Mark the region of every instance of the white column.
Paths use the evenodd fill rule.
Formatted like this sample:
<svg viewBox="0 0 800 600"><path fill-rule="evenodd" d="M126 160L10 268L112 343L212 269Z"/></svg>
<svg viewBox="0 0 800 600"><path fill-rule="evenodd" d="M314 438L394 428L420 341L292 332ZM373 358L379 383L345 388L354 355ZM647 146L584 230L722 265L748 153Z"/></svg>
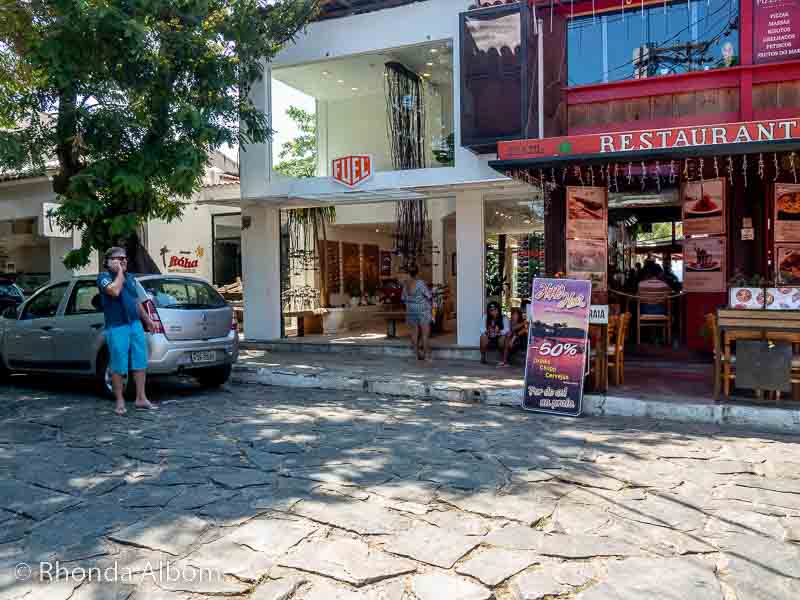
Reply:
<svg viewBox="0 0 800 600"><path fill-rule="evenodd" d="M477 346L479 342L479 327L484 308L484 231L483 196L481 191L469 191L458 192L456 199L457 297L457 344L465 346Z"/></svg>
<svg viewBox="0 0 800 600"><path fill-rule="evenodd" d="M242 241L242 275L244 291L244 333L248 340L269 340L279 338L281 329L280 288L280 223L278 208L259 206L245 206L242 211L243 220Z"/></svg>
<svg viewBox="0 0 800 600"><path fill-rule="evenodd" d="M240 186L242 198L257 198L265 195L267 184L271 180L272 156L271 140L267 140L264 144L251 144L241 147L239 156L241 180ZM265 114L270 125L272 124L271 71L269 64L264 67L263 77L254 83L251 89L250 96L258 110Z"/></svg>

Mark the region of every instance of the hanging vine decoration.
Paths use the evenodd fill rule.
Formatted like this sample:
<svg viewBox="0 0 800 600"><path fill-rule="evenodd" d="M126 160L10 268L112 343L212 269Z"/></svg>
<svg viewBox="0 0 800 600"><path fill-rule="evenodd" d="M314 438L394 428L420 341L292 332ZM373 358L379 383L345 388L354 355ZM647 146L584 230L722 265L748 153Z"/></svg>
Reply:
<svg viewBox="0 0 800 600"><path fill-rule="evenodd" d="M655 161L655 165L654 172L657 188L658 193L662 192L661 181L661 169L659 161Z"/></svg>
<svg viewBox="0 0 800 600"><path fill-rule="evenodd" d="M742 165L744 181L744 184L745 190L748 186L748 182L747 171L748 166L747 163L747 156L748 155L744 154L742 160Z"/></svg>
<svg viewBox="0 0 800 600"><path fill-rule="evenodd" d="M775 170L774 181L778 181L780 173L780 163L778 158L777 153L773 153L773 157L774 165Z"/></svg>
<svg viewBox="0 0 800 600"><path fill-rule="evenodd" d="M727 173L729 180L730 184L733 185L734 181L733 169L734 169L733 157L729 155L727 158Z"/></svg>
<svg viewBox="0 0 800 600"><path fill-rule="evenodd" d="M798 182L796 165L795 164L795 160L796 154L794 151L790 153L791 168L795 184Z"/></svg>
<svg viewBox="0 0 800 600"><path fill-rule="evenodd" d="M704 160L701 156L701 158L699 158L699 164L698 169L701 182L704 180Z"/></svg>
<svg viewBox="0 0 800 600"><path fill-rule="evenodd" d="M719 178L720 177L719 172L719 164L717 156L714 156L714 166L715 178Z"/></svg>
<svg viewBox="0 0 800 600"><path fill-rule="evenodd" d="M647 177L647 170L646 165L644 161L642 161L641 164L641 191L645 191L646 187Z"/></svg>
<svg viewBox="0 0 800 600"><path fill-rule="evenodd" d="M582 169L580 166L575 166L574 169L576 175L582 187L584 184Z"/></svg>
<svg viewBox="0 0 800 600"><path fill-rule="evenodd" d="M326 302L328 298L321 298L325 293L327 285L327 266L325 262L325 248L320 248L320 241L325 242L327 238L327 226L335 222L336 216L335 206L314 208L294 209L286 211L286 224L288 235L288 256L290 272L297 276L301 275L305 271L321 271L322 290L317 290L309 287L288 289L283 294L285 303L293 303L301 309L311 306L315 308L319 306L321 302ZM297 305L298 301L302 306ZM320 256L322 260L320 266ZM314 293L309 292L313 289Z"/></svg>
<svg viewBox="0 0 800 600"><path fill-rule="evenodd" d="M425 255L425 244L430 237L430 233L426 203L424 199L404 199L397 202L396 206L395 253L402 257L401 271L408 271L411 266L420 264Z"/></svg>
<svg viewBox="0 0 800 600"><path fill-rule="evenodd" d="M386 62L384 84L387 109L387 129L393 166L397 170L425 168L425 143L424 84L420 77L398 62Z"/></svg>
<svg viewBox="0 0 800 600"><path fill-rule="evenodd" d="M765 169L765 165L763 155L763 153L759 153L758 168L758 174L759 178L763 181L764 179Z"/></svg>
<svg viewBox="0 0 800 600"><path fill-rule="evenodd" d="M689 172L690 174L689 165L689 159L685 159L683 162L683 177L684 181L688 181L689 179Z"/></svg>
<svg viewBox="0 0 800 600"><path fill-rule="evenodd" d="M556 189L557 187L556 177L554 168L551 168L550 172L552 189Z"/></svg>
<svg viewBox="0 0 800 600"><path fill-rule="evenodd" d="M594 187L595 183L595 178L594 173L593 166L590 165L589 171L590 185L592 187Z"/></svg>
<svg viewBox="0 0 800 600"><path fill-rule="evenodd" d="M618 179L619 165L616 163L614 163L614 182L615 190L618 194L619 192L619 183Z"/></svg>
<svg viewBox="0 0 800 600"><path fill-rule="evenodd" d="M677 176L675 168L675 162L674 160L670 160L669 169L669 182L670 184L674 184L676 180Z"/></svg>

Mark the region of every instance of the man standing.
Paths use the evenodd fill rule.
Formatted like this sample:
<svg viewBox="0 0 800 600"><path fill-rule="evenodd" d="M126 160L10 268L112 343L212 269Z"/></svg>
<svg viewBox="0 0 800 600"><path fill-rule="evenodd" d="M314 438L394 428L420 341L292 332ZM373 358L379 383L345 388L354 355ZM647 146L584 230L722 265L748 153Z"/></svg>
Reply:
<svg viewBox="0 0 800 600"><path fill-rule="evenodd" d="M142 409L155 409L156 407L149 402L145 393L145 377L148 360L147 342L143 328L152 329L152 322L137 294L135 279L127 272L127 258L125 250L119 247L111 247L105 254L104 266L106 270L98 275L97 282L101 295L105 319L105 335L110 357L110 365L113 389L116 401L116 414L123 416L126 412L123 391L123 378L128 374L129 362L136 388L136 396L135 407Z"/></svg>

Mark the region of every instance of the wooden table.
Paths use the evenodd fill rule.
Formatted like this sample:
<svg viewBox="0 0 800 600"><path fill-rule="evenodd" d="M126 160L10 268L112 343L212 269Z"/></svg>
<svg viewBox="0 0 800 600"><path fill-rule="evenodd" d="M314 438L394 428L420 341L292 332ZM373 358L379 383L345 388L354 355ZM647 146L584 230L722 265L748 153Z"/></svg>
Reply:
<svg viewBox="0 0 800 600"><path fill-rule="evenodd" d="M731 344L737 340L767 340L772 338L797 344L800 340L800 311L788 310L755 310L720 308L717 312L717 325L720 338L719 351L715 351L714 380L714 400L719 399L721 378L722 379L726 398L730 394L731 368L732 355Z"/></svg>
<svg viewBox="0 0 800 600"><path fill-rule="evenodd" d="M406 319L406 313L404 307L399 309L396 308L375 313L379 317L385 319L387 323L387 338L397 338L397 322Z"/></svg>
<svg viewBox="0 0 800 600"><path fill-rule="evenodd" d="M297 337L304 337L305 333L305 317L321 316L327 312L326 309L317 309L315 310L292 311L283 313L283 317L293 317L297 318Z"/></svg>
<svg viewBox="0 0 800 600"><path fill-rule="evenodd" d="M588 348L590 353L593 346L595 350L594 368L596 373L596 380L595 392L606 393L608 389L608 324L589 324L589 331Z"/></svg>

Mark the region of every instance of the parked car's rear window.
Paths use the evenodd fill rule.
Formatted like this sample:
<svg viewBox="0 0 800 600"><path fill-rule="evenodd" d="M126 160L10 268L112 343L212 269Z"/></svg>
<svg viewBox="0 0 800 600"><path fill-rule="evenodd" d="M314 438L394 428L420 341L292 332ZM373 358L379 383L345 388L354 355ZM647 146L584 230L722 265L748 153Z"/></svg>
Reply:
<svg viewBox="0 0 800 600"><path fill-rule="evenodd" d="M157 308L187 309L220 308L226 306L226 302L218 292L205 282L186 279L178 279L165 278L161 279L150 279L140 282L146 291L152 298Z"/></svg>

